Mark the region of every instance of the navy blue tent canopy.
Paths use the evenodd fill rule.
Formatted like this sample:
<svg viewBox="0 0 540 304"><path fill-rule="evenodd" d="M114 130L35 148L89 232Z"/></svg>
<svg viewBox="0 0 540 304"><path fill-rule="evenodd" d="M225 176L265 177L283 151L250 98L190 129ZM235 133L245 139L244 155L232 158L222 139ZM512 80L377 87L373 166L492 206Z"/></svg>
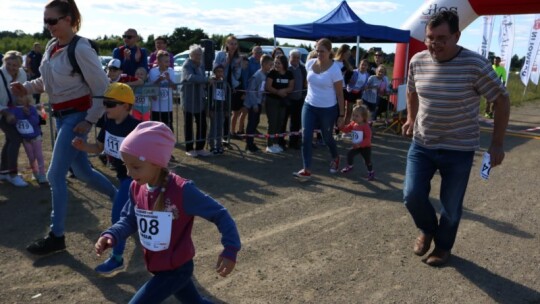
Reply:
<svg viewBox="0 0 540 304"><path fill-rule="evenodd" d="M342 1L340 5L323 17L311 23L292 25L274 25L274 37L276 37L304 40L316 40L322 38L329 38L332 42L345 43L357 42L358 37L360 42L369 43L378 42L385 43L408 43L410 39L410 31L397 29L385 26L367 24L355 14L346 1Z"/></svg>

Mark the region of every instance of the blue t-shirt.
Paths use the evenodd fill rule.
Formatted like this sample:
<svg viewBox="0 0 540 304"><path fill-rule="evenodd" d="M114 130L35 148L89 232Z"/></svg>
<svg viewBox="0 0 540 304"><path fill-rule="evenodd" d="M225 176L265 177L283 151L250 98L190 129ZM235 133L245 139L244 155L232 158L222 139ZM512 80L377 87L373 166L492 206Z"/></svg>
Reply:
<svg viewBox="0 0 540 304"><path fill-rule="evenodd" d="M141 122L130 115L129 114L122 123L118 124L113 120L107 118L105 114L96 125L101 128L97 138L98 141L104 144L104 149L106 153L112 157L111 163L117 173L117 178L120 179L127 177L127 170L123 162L119 156L119 149L122 142L129 133L135 129L135 127Z"/></svg>

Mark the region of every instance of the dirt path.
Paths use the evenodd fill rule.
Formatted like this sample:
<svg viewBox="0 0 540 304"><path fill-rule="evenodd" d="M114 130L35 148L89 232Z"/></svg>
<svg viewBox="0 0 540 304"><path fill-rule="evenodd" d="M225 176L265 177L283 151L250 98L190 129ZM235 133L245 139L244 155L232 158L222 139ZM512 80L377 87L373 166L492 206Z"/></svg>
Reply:
<svg viewBox="0 0 540 304"><path fill-rule="evenodd" d="M374 140L373 157L378 180L366 182L364 169L360 164L349 175L330 175L327 170L328 151L319 147L314 154L314 181L300 184L290 174L301 166L300 153L294 150L282 155L242 155L235 150L227 152L225 156L205 159L187 159L179 148L175 153L180 162L175 170L183 176L194 180L199 187L223 203L237 220L243 243L236 272L227 279L219 278L212 269L220 249L218 232L212 224L199 219L193 228L197 251L195 275L201 291L219 303L540 303L540 214L538 185L540 162L540 140L519 136L508 136L506 140L507 156L503 165L493 170L489 182L481 180L478 173L483 150L477 153L466 196L464 213L451 261L446 268L430 268L412 253L412 244L417 232L402 202L402 186L408 140L394 135L378 133ZM17 189L4 183L0 185L0 263L1 303L126 303L135 291L149 276L143 265L139 246L135 238L130 238L126 251L127 271L112 278L97 277L92 270L101 260L94 255L92 248L97 236L109 223L110 204L105 197L89 190L75 180L70 180L71 199L67 222L67 252L39 259L27 255L24 248L32 240L48 231L50 204L49 188L34 185L25 189ZM522 120L534 110L540 113L540 107L514 110L512 117L514 121ZM432 191L433 203L438 204L439 179L435 178ZM490 134L481 132L482 150L488 147ZM93 159L93 163L112 177L112 173ZM540 115L536 114L527 124L538 124ZM340 142L340 151L343 156L348 143Z"/></svg>

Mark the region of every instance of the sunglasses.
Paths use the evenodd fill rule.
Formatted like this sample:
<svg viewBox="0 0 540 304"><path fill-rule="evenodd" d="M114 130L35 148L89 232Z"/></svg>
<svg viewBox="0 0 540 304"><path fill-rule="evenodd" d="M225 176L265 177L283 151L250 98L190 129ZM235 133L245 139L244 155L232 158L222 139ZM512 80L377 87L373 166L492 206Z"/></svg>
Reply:
<svg viewBox="0 0 540 304"><path fill-rule="evenodd" d="M125 39L131 39L135 36L131 35L123 35L122 37Z"/></svg>
<svg viewBox="0 0 540 304"><path fill-rule="evenodd" d="M52 18L45 18L44 20L44 24L50 25L53 26L57 24L60 20L66 17L67 16L60 16L62 17Z"/></svg>
<svg viewBox="0 0 540 304"><path fill-rule="evenodd" d="M106 99L104 100L103 101L103 105L107 108L113 108L124 103L116 101L110 99Z"/></svg>

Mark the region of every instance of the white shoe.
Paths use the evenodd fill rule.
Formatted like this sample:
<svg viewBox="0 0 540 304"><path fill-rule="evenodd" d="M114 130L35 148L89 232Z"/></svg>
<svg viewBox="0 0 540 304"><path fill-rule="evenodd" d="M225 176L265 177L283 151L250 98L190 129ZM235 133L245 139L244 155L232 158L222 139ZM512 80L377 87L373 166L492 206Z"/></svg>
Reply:
<svg viewBox="0 0 540 304"><path fill-rule="evenodd" d="M193 150L191 151L187 151L185 154L188 156L193 157L197 157L198 155L197 151Z"/></svg>
<svg viewBox="0 0 540 304"><path fill-rule="evenodd" d="M24 187L28 186L28 183L24 181L20 175L13 176L15 177L8 176L9 178L9 182L11 182L14 186L19 187Z"/></svg>
<svg viewBox="0 0 540 304"><path fill-rule="evenodd" d="M280 153L284 151L282 147L277 144L274 144L272 147L273 149L277 151L277 153Z"/></svg>
<svg viewBox="0 0 540 304"><path fill-rule="evenodd" d="M204 150L196 150L197 155L200 156L205 157L213 155L213 153L209 151L202 149Z"/></svg>
<svg viewBox="0 0 540 304"><path fill-rule="evenodd" d="M277 151L274 146L269 146L267 147L266 147L265 151L268 153L275 154L280 153L278 149Z"/></svg>

